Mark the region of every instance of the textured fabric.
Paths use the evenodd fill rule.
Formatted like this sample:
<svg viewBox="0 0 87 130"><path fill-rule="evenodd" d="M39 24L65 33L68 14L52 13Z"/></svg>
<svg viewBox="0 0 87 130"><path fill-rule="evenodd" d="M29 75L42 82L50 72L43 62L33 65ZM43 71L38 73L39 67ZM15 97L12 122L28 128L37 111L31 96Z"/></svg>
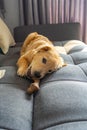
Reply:
<svg viewBox="0 0 87 130"><path fill-rule="evenodd" d="M3 18L5 15L5 11L4 0L0 0L0 18L2 14Z"/></svg>
<svg viewBox="0 0 87 130"><path fill-rule="evenodd" d="M23 90L18 88L19 85L6 83L1 84L0 82L0 127L2 128L6 128L14 130L31 130L32 124L32 95L30 98L26 96L25 90L24 92Z"/></svg>
<svg viewBox="0 0 87 130"><path fill-rule="evenodd" d="M32 120L33 102L33 96L29 96L26 94L26 90L30 83L30 81L28 79L17 76L17 72L16 63L19 56L19 51L21 47L21 44L18 44L14 47L10 48L8 53L6 55L0 54L0 70L6 70L5 74L0 80L0 128L2 128L2 130L6 129L4 130L31 130L32 128Z"/></svg>
<svg viewBox="0 0 87 130"><path fill-rule="evenodd" d="M36 26L38 25L24 26L20 26L15 28L14 31L14 37L16 42L23 42L29 33L33 32L37 32L46 36L51 40L54 41L60 41L71 40L75 39L73 40L79 40L83 39L81 37L80 28L81 30L80 25L79 23L66 23L64 24L53 24L49 25L51 24L47 24L43 25L45 24L40 25Z"/></svg>
<svg viewBox="0 0 87 130"><path fill-rule="evenodd" d="M4 129L1 128L0 130L8 130L10 129L6 129L2 128Z"/></svg>
<svg viewBox="0 0 87 130"><path fill-rule="evenodd" d="M38 130L48 128L46 127L56 126L54 125L59 124L73 122L83 120L81 121L87 120L87 113L86 115L87 107L87 84L86 82L70 81L68 79L64 81L64 80L60 79L62 80L56 81L51 81L47 83L44 83L41 87L40 91L38 93L35 98L34 113L34 130ZM78 128L77 130L79 130Z"/></svg>
<svg viewBox="0 0 87 130"><path fill-rule="evenodd" d="M33 126L33 130L42 130L40 129L52 130L56 129L63 130L70 129L68 130L73 130L74 128L77 130L82 130L82 128L86 129L87 128L86 124L87 116L86 112L87 108L87 102L86 104L87 98L87 51L82 51L87 47L84 43L80 46L75 46L70 50L68 55L61 54L61 55L68 64L66 67L64 67L57 71L51 74L49 74L42 79L40 84L41 88L34 96L27 96L26 94L26 90L30 83L29 79L24 78L20 78L16 73L17 70L16 65L17 60L19 56L19 51L21 47L22 43L17 43L15 47L11 47L6 55L0 54L0 69L2 69L6 70L5 75L4 77L0 79L0 126L3 130L5 128L9 130L9 129L18 130L32 130L32 124ZM64 47L62 46L66 45L67 41L59 42L54 42L54 45L58 45Z"/></svg>
<svg viewBox="0 0 87 130"><path fill-rule="evenodd" d="M64 59L67 64L68 62L68 65L53 73L50 75L49 73L41 82L41 88L35 96L34 107L34 125L33 123L34 130L39 130L43 129L50 130L56 129L55 130L59 129L60 130L67 130L65 129L73 130L75 126L75 129L78 130L87 129L87 122L79 124L81 123L78 122L83 121L81 122L87 121L87 113L86 115L87 107L87 49L86 51L82 51L87 47L87 45L83 44L80 47L80 45L75 47L71 49L68 55L64 55L64 54L61 55ZM60 42L62 46L66 45L67 42L64 43L66 44ZM59 42L56 42L55 45L58 45ZM71 122L75 122L76 123L71 123ZM83 124L85 124L84 128L83 125ZM75 52L74 50L75 48Z"/></svg>
<svg viewBox="0 0 87 130"><path fill-rule="evenodd" d="M46 130L87 130L87 122L85 121L79 121L79 122L65 123L63 125L63 123L60 125L52 126L51 128L43 129Z"/></svg>
<svg viewBox="0 0 87 130"><path fill-rule="evenodd" d="M2 130L6 129L7 130L57 130L86 130L87 128L87 49L87 45L84 44L76 46L69 50L68 54L64 55L65 54L61 54L65 61L68 65L62 68L51 74L46 75L41 81L40 84L40 90L35 94L30 96L26 94L26 90L30 83L29 79L17 76L17 70L16 63L19 56L19 51L21 48L22 43L17 43L15 47L11 47L6 55L1 54L0 52L0 69L6 70L4 77L0 79L0 127ZM67 41L61 41L57 42L57 41L53 43L56 45L62 46L66 45ZM57 39L59 33L57 31L56 37ZM20 32L20 37L22 37L21 33ZM75 37L72 38L76 38L76 34ZM50 36L50 31L49 34Z"/></svg>
<svg viewBox="0 0 87 130"><path fill-rule="evenodd" d="M19 17L21 26L22 25L31 25L38 24L36 25L41 24L52 24L63 23L76 22L80 22L82 30L82 38L85 43L87 43L87 14L86 16L87 8L87 0L19 0L19 12L20 16Z"/></svg>

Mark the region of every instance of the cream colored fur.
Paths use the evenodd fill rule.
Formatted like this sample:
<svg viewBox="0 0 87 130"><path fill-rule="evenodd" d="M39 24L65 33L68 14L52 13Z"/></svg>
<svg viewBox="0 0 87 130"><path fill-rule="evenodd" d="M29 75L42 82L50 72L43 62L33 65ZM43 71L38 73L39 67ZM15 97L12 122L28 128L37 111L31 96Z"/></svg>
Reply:
<svg viewBox="0 0 87 130"><path fill-rule="evenodd" d="M14 46L15 44L14 38L13 37L10 31L7 26L1 18L0 19L0 48L1 48L3 53L6 54L8 52L9 48L9 46Z"/></svg>
<svg viewBox="0 0 87 130"><path fill-rule="evenodd" d="M68 54L70 50L77 46L82 45L84 45L84 42L77 40L71 40L67 42L66 43L64 46L56 46L56 51L57 49L58 53L64 54ZM87 49L84 49L85 52Z"/></svg>
<svg viewBox="0 0 87 130"><path fill-rule="evenodd" d="M0 70L0 79L4 77L6 70Z"/></svg>
<svg viewBox="0 0 87 130"><path fill-rule="evenodd" d="M24 76L31 77L34 81L33 85L32 83L31 85L28 89L29 94L30 93L34 93L33 92L39 89L39 83L40 79L44 77L47 73L53 73L51 72L55 71L60 68L66 65L64 62L63 58L61 57L55 48L55 47L51 41L46 37L35 32L27 36L27 38L25 40L20 53L20 58L18 60L17 64L18 68L17 73L19 76Z"/></svg>

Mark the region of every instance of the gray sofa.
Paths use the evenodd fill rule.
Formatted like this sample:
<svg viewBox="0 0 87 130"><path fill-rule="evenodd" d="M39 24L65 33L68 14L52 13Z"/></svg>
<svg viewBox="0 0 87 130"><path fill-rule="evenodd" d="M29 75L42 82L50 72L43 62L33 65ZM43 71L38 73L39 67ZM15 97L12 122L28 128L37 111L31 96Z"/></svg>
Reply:
<svg viewBox="0 0 87 130"><path fill-rule="evenodd" d="M68 64L67 66L55 72L44 77L41 81L40 86L40 90L36 93L32 95L28 95L26 92L27 88L29 85L31 81L28 79L19 77L16 73L17 71L16 62L19 56L19 52L22 44L26 36L31 32L36 31L47 36L49 39L54 41L55 45L62 46L64 46L68 40L76 39L77 40L81 40L80 25L79 23L71 23L69 24L44 25L24 26L16 27L14 30L14 36L17 43L16 46L10 48L8 53L4 56L1 52L0 55L0 69L5 69L6 71L5 75L4 76L0 81L0 130L87 130L87 51L83 51L87 46L87 45L83 44L79 46L77 46L70 50L68 54L67 55L61 54L61 55Z"/></svg>

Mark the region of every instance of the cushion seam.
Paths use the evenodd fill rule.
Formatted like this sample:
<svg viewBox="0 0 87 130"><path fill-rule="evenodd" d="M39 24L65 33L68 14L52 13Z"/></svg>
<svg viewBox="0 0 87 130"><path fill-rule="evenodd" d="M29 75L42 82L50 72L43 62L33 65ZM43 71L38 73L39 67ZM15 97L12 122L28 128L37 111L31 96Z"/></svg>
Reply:
<svg viewBox="0 0 87 130"><path fill-rule="evenodd" d="M41 85L51 82L55 82L59 81L58 82L64 81L68 81L81 82L86 83L87 81L86 80L82 81L78 80L73 79L75 80L67 79L58 79L60 80L56 79L58 80L49 81L41 83Z"/></svg>
<svg viewBox="0 0 87 130"><path fill-rule="evenodd" d="M40 130L45 130L45 129L53 127L58 125L59 127L59 125L71 123L76 122L87 122L87 118L86 120L84 119L85 120L80 120L68 121L57 123L49 126L45 128L39 129Z"/></svg>
<svg viewBox="0 0 87 130"><path fill-rule="evenodd" d="M82 69L79 65L79 67L83 72L86 76L87 78L87 75L84 70L85 69Z"/></svg>
<svg viewBox="0 0 87 130"><path fill-rule="evenodd" d="M76 64L76 63L72 55L70 54L71 57L74 64L75 66Z"/></svg>

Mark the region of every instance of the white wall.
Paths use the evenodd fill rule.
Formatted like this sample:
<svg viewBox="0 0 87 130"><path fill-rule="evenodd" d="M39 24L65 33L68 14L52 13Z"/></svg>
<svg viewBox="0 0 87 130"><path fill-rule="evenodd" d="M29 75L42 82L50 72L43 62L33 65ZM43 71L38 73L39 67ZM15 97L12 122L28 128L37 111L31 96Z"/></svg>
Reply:
<svg viewBox="0 0 87 130"><path fill-rule="evenodd" d="M5 11L6 9L5 16L5 20L4 20L8 26L11 30L13 33L13 28L19 25L19 13L18 0L4 0L5 6Z"/></svg>

